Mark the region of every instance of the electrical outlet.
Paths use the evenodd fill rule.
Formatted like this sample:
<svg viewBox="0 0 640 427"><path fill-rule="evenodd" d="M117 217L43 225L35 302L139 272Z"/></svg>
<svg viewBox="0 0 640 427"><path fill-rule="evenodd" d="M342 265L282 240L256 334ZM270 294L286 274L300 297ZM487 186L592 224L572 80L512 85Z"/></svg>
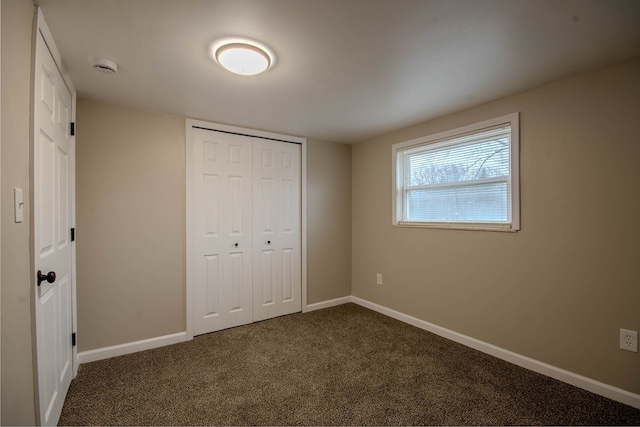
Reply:
<svg viewBox="0 0 640 427"><path fill-rule="evenodd" d="M620 329L620 349L638 353L638 332L636 331L628 330L624 329Z"/></svg>
<svg viewBox="0 0 640 427"><path fill-rule="evenodd" d="M381 285L383 284L382 279L382 274L378 273L377 276L377 285Z"/></svg>

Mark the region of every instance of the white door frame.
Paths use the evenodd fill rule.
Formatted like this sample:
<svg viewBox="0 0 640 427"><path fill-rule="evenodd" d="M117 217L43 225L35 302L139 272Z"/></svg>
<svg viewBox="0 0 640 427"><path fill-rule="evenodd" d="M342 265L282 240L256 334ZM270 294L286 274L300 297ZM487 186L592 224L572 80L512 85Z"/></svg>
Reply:
<svg viewBox="0 0 640 427"><path fill-rule="evenodd" d="M38 425L42 424L41 415L44 408L41 408L37 358L38 354L37 334L38 330L35 315L38 291L36 288L35 269L36 264L34 250L35 245L34 220L35 202L34 187L35 183L34 172L35 167L33 153L35 141L36 130L34 101L36 94L31 93L32 100L30 109L31 119L31 164L30 179L31 183L30 200L31 207L30 211L31 249L30 259L31 269L31 276L32 338L34 361L34 382L36 386L35 394L36 410L36 421ZM65 83L71 94L71 122L76 123L76 91L71 79L62 62L62 58L56 46L41 9L38 7L36 24L34 30L33 46L34 56L37 55L36 44L38 33L41 34ZM70 228L75 228L75 169L75 156L76 140L73 133L70 139L70 159L69 168L70 188L69 192L70 202ZM75 241L71 241L71 310L72 332L77 333L76 287L76 248ZM72 347L72 379L77 375L79 365L78 361L77 346ZM32 62L32 78L34 78L36 60Z"/></svg>
<svg viewBox="0 0 640 427"><path fill-rule="evenodd" d="M1 118L2 114L1 113L1 101L0 104L0 154L1 152L2 143L1 138L1 122L2 124ZM2 207L1 196L0 199L0 228L3 221L1 221L2 217L1 213L2 211ZM2 177L1 170L1 153L0 156L0 190L1 188L1 175ZM1 248L0 251L0 271L2 270L1 253ZM1 24L0 27L0 48L2 44L1 41L2 40L1 33ZM0 60L0 82L1 80L1 58ZM2 384L1 369L0 370L0 384ZM0 277L0 290L2 289L1 280L1 274ZM1 404L0 407L0 420L2 419L1 414ZM0 24L1 22L1 8L0 6ZM1 339L0 341L0 355L1 353ZM1 306L1 297L0 298L0 308ZM1 48L0 50L0 59L1 57ZM1 99L1 90L0 92L0 101ZM0 319L1 317L1 309L0 311ZM1 296L1 290L0 295Z"/></svg>
<svg viewBox="0 0 640 427"><path fill-rule="evenodd" d="M192 157L193 139L193 131L194 127L243 135L251 137L258 137L301 144L301 193L301 270L302 312L307 312L307 201L306 197L307 175L307 142L305 138L273 133L203 121L191 119L186 119L185 157L186 161L186 326L187 340L192 340L194 335L193 316L193 308L195 268L192 237L193 225L192 217L193 189L193 161Z"/></svg>

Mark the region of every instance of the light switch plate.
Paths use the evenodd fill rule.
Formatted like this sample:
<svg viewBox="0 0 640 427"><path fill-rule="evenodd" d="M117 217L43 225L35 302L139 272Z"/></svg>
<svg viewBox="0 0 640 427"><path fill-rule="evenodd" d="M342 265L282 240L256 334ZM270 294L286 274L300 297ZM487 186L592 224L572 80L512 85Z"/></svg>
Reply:
<svg viewBox="0 0 640 427"><path fill-rule="evenodd" d="M14 188L14 196L15 218L15 222L20 223L24 221L24 207L23 190L20 188Z"/></svg>

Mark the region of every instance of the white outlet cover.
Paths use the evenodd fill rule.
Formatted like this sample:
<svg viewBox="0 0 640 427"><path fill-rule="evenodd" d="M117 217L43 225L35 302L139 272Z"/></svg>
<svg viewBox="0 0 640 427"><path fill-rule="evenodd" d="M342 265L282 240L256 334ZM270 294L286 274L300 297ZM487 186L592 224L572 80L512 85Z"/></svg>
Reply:
<svg viewBox="0 0 640 427"><path fill-rule="evenodd" d="M377 283L378 285L382 285L383 284L382 281L382 274L377 274Z"/></svg>
<svg viewBox="0 0 640 427"><path fill-rule="evenodd" d="M624 329L620 329L620 349L633 352L638 352L638 332L636 331L628 330Z"/></svg>

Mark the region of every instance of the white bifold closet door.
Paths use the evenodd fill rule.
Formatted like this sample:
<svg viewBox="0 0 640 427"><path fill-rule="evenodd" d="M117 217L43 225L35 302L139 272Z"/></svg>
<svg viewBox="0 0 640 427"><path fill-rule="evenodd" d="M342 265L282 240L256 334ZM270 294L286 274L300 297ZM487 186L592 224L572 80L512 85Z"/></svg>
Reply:
<svg viewBox="0 0 640 427"><path fill-rule="evenodd" d="M282 315L294 313L301 310L301 200L301 185L300 181L301 169L301 154L300 145L254 138L253 197L253 240L254 244L253 257L253 306L254 322Z"/></svg>
<svg viewBox="0 0 640 427"><path fill-rule="evenodd" d="M194 336L277 316L301 311L301 154L300 145L202 129L194 129L192 146L193 188L193 217L194 294L193 306Z"/></svg>
<svg viewBox="0 0 640 427"><path fill-rule="evenodd" d="M252 322L252 190L252 143L250 138L229 134L196 129L194 133L195 140L193 156L194 175L194 204L196 247L194 311L196 335Z"/></svg>

